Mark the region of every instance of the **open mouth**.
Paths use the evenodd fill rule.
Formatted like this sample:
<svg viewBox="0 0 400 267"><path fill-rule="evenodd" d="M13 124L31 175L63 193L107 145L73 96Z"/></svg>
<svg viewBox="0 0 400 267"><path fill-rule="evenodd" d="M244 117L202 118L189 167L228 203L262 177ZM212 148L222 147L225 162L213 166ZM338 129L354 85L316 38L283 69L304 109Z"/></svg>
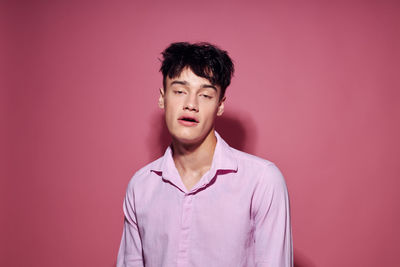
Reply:
<svg viewBox="0 0 400 267"><path fill-rule="evenodd" d="M198 120L192 117L188 117L184 116L186 117L180 117L179 120L188 122L197 123L198 123Z"/></svg>

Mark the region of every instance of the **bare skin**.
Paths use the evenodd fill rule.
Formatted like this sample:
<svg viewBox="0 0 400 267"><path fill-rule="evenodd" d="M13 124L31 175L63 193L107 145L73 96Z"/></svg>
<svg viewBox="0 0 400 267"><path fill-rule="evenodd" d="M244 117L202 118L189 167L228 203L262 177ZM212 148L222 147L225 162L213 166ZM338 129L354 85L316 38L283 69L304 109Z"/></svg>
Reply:
<svg viewBox="0 0 400 267"><path fill-rule="evenodd" d="M197 145L186 145L179 142L173 141L172 145L174 153L173 152L173 157L175 165L181 177L182 181L186 188L190 191L198 182L201 178L211 167L214 152L216 144L216 138L214 134L214 130L212 130L207 136L203 142Z"/></svg>

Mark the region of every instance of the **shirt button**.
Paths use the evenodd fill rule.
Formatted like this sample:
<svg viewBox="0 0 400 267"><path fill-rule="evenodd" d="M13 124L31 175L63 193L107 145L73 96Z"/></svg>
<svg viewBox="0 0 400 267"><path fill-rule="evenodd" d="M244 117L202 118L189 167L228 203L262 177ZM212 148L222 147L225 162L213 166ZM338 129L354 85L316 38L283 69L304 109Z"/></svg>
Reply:
<svg viewBox="0 0 400 267"><path fill-rule="evenodd" d="M192 196L188 195L185 195L184 200L184 204L186 205L191 203L192 201Z"/></svg>

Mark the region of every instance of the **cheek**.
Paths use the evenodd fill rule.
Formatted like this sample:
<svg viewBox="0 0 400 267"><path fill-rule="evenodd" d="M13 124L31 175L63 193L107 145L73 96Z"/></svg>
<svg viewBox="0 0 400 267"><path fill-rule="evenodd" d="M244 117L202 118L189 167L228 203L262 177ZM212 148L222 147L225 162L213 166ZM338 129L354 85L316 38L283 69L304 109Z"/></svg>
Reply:
<svg viewBox="0 0 400 267"><path fill-rule="evenodd" d="M204 107L204 109L202 110L204 110L203 114L205 118L211 119L215 118L218 110L218 109L219 108L214 105L209 105L208 107Z"/></svg>
<svg viewBox="0 0 400 267"><path fill-rule="evenodd" d="M164 111L165 111L165 118L167 121L172 119L174 115L174 112L170 109L172 108L168 108L166 107Z"/></svg>
<svg viewBox="0 0 400 267"><path fill-rule="evenodd" d="M207 113L210 114L216 113L218 109L218 103L212 102L208 103L207 103L205 107L205 110L207 110Z"/></svg>
<svg viewBox="0 0 400 267"><path fill-rule="evenodd" d="M173 109L177 109L181 104L182 100L180 98L172 96L167 96L164 101L164 104L166 108Z"/></svg>
<svg viewBox="0 0 400 267"><path fill-rule="evenodd" d="M173 101L167 101L165 104L164 110L165 114L165 119L170 121L174 119L179 111L179 105Z"/></svg>

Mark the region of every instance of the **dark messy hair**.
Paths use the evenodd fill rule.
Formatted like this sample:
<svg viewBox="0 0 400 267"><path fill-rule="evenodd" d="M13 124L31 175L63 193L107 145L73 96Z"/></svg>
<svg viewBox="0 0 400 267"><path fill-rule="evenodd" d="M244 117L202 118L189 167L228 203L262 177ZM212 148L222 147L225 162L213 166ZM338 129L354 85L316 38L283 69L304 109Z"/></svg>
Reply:
<svg viewBox="0 0 400 267"><path fill-rule="evenodd" d="M206 42L203 42L191 44L187 42L177 42L169 45L162 53L163 58L160 70L163 75L163 82L164 90L166 87L166 77L174 78L180 75L183 69L188 67L193 73L210 81L213 85L217 85L221 87L220 99L222 99L225 94L226 89L229 85L234 72L234 66L232 61L227 52L221 49L216 46Z"/></svg>

